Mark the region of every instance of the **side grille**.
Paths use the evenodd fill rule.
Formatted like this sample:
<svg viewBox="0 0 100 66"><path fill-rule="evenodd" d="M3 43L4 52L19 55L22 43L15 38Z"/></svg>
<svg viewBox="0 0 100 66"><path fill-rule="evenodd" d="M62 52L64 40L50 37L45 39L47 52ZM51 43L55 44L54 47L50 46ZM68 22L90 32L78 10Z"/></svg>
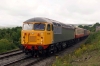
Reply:
<svg viewBox="0 0 100 66"><path fill-rule="evenodd" d="M36 42L36 36L29 36L29 42Z"/></svg>

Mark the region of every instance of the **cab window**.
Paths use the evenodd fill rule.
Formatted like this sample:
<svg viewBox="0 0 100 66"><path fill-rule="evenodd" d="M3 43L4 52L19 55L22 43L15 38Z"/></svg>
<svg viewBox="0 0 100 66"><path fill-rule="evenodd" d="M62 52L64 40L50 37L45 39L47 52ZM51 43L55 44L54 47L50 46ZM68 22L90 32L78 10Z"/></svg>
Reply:
<svg viewBox="0 0 100 66"><path fill-rule="evenodd" d="M23 26L23 30L32 30L33 28L33 24L25 23Z"/></svg>
<svg viewBox="0 0 100 66"><path fill-rule="evenodd" d="M45 30L45 24L39 23L35 23L34 26L34 30Z"/></svg>
<svg viewBox="0 0 100 66"><path fill-rule="evenodd" d="M51 31L51 28L49 23L47 26L47 31Z"/></svg>

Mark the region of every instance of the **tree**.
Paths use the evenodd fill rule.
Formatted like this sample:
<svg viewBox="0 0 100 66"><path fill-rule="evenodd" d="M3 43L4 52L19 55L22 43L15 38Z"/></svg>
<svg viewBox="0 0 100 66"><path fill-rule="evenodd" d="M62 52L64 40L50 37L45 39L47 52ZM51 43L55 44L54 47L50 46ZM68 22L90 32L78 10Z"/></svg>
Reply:
<svg viewBox="0 0 100 66"><path fill-rule="evenodd" d="M80 25L77 27L83 28L85 26Z"/></svg>
<svg viewBox="0 0 100 66"><path fill-rule="evenodd" d="M2 52L14 49L15 48L17 47L12 43L10 42L6 39L1 39L0 42L0 52Z"/></svg>

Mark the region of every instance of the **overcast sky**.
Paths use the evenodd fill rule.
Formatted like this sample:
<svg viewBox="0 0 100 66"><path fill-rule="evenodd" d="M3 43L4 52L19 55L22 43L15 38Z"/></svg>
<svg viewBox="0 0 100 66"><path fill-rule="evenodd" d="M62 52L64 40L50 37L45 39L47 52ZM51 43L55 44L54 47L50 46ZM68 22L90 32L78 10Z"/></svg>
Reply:
<svg viewBox="0 0 100 66"><path fill-rule="evenodd" d="M45 17L59 21L68 24L66 23L71 24L93 24L97 22L100 22L100 0L0 0L0 26L21 26L23 21L24 21L30 18L39 17Z"/></svg>

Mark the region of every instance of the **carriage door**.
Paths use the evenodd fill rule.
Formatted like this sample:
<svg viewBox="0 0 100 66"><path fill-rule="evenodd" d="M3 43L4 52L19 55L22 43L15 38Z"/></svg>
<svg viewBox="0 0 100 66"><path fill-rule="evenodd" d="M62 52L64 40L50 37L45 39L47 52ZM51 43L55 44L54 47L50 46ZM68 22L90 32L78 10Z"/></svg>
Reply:
<svg viewBox="0 0 100 66"><path fill-rule="evenodd" d="M46 37L46 42L47 44L51 44L53 39L53 35L52 26L51 24L47 24L47 28Z"/></svg>

